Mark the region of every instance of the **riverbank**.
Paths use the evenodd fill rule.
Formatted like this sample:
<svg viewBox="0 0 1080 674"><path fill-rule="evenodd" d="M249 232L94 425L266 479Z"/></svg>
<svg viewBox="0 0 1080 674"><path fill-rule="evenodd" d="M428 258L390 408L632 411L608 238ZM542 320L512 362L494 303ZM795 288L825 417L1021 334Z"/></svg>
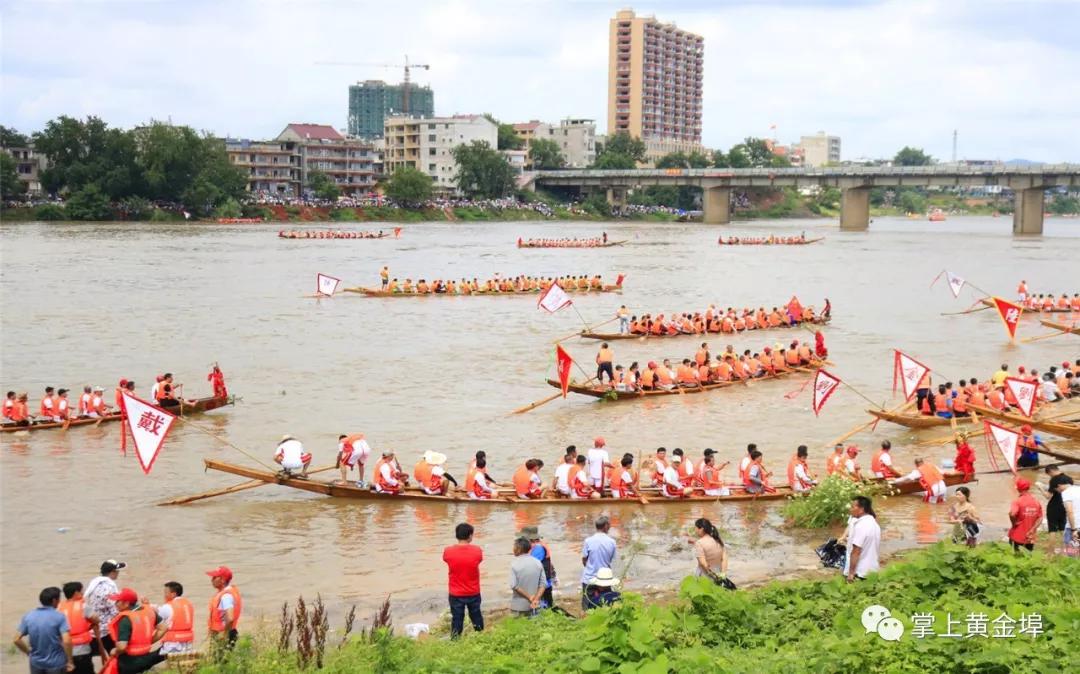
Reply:
<svg viewBox="0 0 1080 674"><path fill-rule="evenodd" d="M692 671L761 672L818 671L896 672L901 671L1054 671L1074 657L1080 638L1074 627L1080 595L1080 562L1063 557L1014 553L1006 544L992 543L972 549L941 543L904 555L867 581L849 584L838 577L772 582L760 588L731 592L719 588L706 579L689 577L681 583L677 597L670 601L627 593L620 604L576 620L549 613L533 620L511 619L493 621L483 633L473 634L467 626L464 639L449 643L441 633L414 640L401 636L403 625L379 628L343 638L339 631L325 639L324 669L342 672L636 672L644 674ZM204 666L201 672L299 672L301 658L293 644L280 649L280 633L245 641L227 665ZM897 641L888 641L863 626L863 610L872 605L884 606L904 628ZM392 610L380 620L393 622ZM294 630L290 642L303 630Z"/></svg>

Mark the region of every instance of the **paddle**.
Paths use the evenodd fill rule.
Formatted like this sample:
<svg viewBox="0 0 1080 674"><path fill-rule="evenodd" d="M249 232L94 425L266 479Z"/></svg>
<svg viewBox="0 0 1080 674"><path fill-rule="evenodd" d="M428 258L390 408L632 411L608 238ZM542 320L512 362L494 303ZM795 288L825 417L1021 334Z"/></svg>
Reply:
<svg viewBox="0 0 1080 674"><path fill-rule="evenodd" d="M963 311L957 312L952 312L940 313L941 316L961 315L968 314L992 308L991 306L983 306L979 308L969 309Z"/></svg>
<svg viewBox="0 0 1080 674"><path fill-rule="evenodd" d="M234 493L262 486L271 483L261 480L253 480L228 487L161 502L155 505L162 506L181 505L222 495ZM308 471L308 475L333 470L336 466L325 466L314 469Z"/></svg>
<svg viewBox="0 0 1080 674"><path fill-rule="evenodd" d="M1038 341L1049 338L1071 333L1070 328L1065 330L1061 330L1051 333L1039 336L1022 339L1019 341L1022 343L1029 343Z"/></svg>
<svg viewBox="0 0 1080 674"><path fill-rule="evenodd" d="M876 418L871 421L856 427L847 433L836 439L834 442L823 445L826 447L833 447L837 444L841 444L851 437L874 425L880 420ZM898 407L891 410L886 410L890 413L895 413L904 411L908 407L914 405L916 401L909 401Z"/></svg>
<svg viewBox="0 0 1080 674"><path fill-rule="evenodd" d="M604 326L618 320L618 316L602 323L588 327L586 331L593 332L597 328ZM574 333L556 340L555 343L558 343L574 337L582 335L583 330L579 330Z"/></svg>
<svg viewBox="0 0 1080 674"><path fill-rule="evenodd" d="M517 409L511 412L508 416L525 413L545 404L563 395L561 391L560 391L546 398L539 400ZM593 376L586 380L585 384L587 384L597 377Z"/></svg>
<svg viewBox="0 0 1080 674"><path fill-rule="evenodd" d="M648 505L649 501L640 491L640 484L635 484L635 488L639 489L638 497L639 501L642 505ZM638 476L639 476L638 483L640 480L640 472L642 467L641 458L641 451L639 448L637 455Z"/></svg>

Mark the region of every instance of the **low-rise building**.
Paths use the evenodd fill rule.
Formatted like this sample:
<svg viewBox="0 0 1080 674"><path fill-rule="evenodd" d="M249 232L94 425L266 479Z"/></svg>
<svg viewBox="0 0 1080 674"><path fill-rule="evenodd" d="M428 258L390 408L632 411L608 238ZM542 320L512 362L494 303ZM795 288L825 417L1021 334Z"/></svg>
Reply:
<svg viewBox="0 0 1080 674"><path fill-rule="evenodd" d="M435 117L421 118L401 116L386 117L384 128L384 173L391 175L400 168L406 167L418 169L431 177L437 190L444 191L456 191L457 164L452 155L453 149L462 144L469 144L477 140L487 142L494 150L498 143L498 126L483 115L457 115L449 117Z"/></svg>
<svg viewBox="0 0 1080 674"><path fill-rule="evenodd" d="M539 138L553 141L558 145L567 168L584 168L590 166L596 159L596 126L593 119L562 119L556 126L535 120L513 125L515 134L525 142L524 149L529 150L532 140Z"/></svg>
<svg viewBox="0 0 1080 674"><path fill-rule="evenodd" d="M820 131L812 136L802 136L797 147L802 149L804 165L808 167L817 167L839 163L841 159L841 137L828 135L824 131Z"/></svg>
<svg viewBox="0 0 1080 674"><path fill-rule="evenodd" d="M6 147L2 150L8 153L16 162L16 172L20 181L26 185L28 196L38 196L42 194L43 190L40 180L40 174L47 166L47 161L45 155L36 152L32 147Z"/></svg>
<svg viewBox="0 0 1080 674"><path fill-rule="evenodd" d="M227 138L225 142L227 155L231 163L247 174L247 190L253 192L264 192L284 196L296 196L300 194L301 176L300 157L294 142L286 141L258 141Z"/></svg>

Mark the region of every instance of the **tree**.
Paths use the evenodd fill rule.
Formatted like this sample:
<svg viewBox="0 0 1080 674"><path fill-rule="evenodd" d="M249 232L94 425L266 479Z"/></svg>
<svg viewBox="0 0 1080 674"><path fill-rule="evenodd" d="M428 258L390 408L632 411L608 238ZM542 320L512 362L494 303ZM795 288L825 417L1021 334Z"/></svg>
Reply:
<svg viewBox="0 0 1080 674"><path fill-rule="evenodd" d="M748 167L762 168L790 166L790 160L774 154L768 141L764 139L752 137L746 137L744 142L732 148L732 154L737 147L745 157Z"/></svg>
<svg viewBox="0 0 1080 674"><path fill-rule="evenodd" d="M138 154L137 162L146 186L145 196L151 199L177 201L194 183L205 161L204 139L190 127L180 126L155 121L134 131Z"/></svg>
<svg viewBox="0 0 1080 674"><path fill-rule="evenodd" d="M565 167L565 162L560 149L558 143L550 139L536 138L530 143L529 156L534 169L542 170L549 169L559 169Z"/></svg>
<svg viewBox="0 0 1080 674"><path fill-rule="evenodd" d="M5 152L0 151L0 201L19 198L26 192L26 185L19 179L17 171L17 163L12 156Z"/></svg>
<svg viewBox="0 0 1080 674"><path fill-rule="evenodd" d="M458 168L457 179L457 187L468 195L486 198L500 198L512 192L515 187L515 172L503 156L485 141L476 140L469 144L463 144L454 148L452 152Z"/></svg>
<svg viewBox="0 0 1080 674"><path fill-rule="evenodd" d="M894 165L901 166L925 166L933 163L933 158L924 152L922 149L906 146L898 151L893 160Z"/></svg>
<svg viewBox="0 0 1080 674"><path fill-rule="evenodd" d="M433 182L430 176L420 170L409 167L403 167L396 170L388 181L385 190L388 197L400 204L412 206L416 206L430 199L432 192Z"/></svg>
<svg viewBox="0 0 1080 674"><path fill-rule="evenodd" d="M340 196L341 191L338 185L326 174L321 171L313 170L308 173L307 180L307 187L314 193L317 198L325 200L334 201Z"/></svg>
<svg viewBox="0 0 1080 674"><path fill-rule="evenodd" d="M591 168L609 170L627 170L636 168L636 163L634 159L625 155L609 152L605 152L598 155Z"/></svg>
<svg viewBox="0 0 1080 674"><path fill-rule="evenodd" d="M108 196L100 190L96 184L89 183L70 195L65 204L65 209L67 217L72 220L105 220L111 218L111 213Z"/></svg>
<svg viewBox="0 0 1080 674"><path fill-rule="evenodd" d="M927 207L927 202L926 198L914 190L904 189L899 194L897 200L898 207L905 213L922 213L926 211Z"/></svg>
<svg viewBox="0 0 1080 674"><path fill-rule="evenodd" d="M683 168L689 168L689 164L687 156L681 152L674 152L665 155L655 162L655 167L658 169Z"/></svg>
<svg viewBox="0 0 1080 674"><path fill-rule="evenodd" d="M689 168L708 168L711 164L708 156L702 152L694 151L687 156L687 163Z"/></svg>
<svg viewBox="0 0 1080 674"><path fill-rule="evenodd" d="M523 148L525 141L515 133L513 125L508 123L499 123L497 134L497 150L519 150Z"/></svg>
<svg viewBox="0 0 1080 674"><path fill-rule="evenodd" d="M44 154L50 164L41 174L41 181L45 190L51 193L66 191L74 192L93 182L101 192L114 199L141 193L141 171L136 162L137 149L131 132L110 128L101 119L91 116L82 121L66 116L62 116L48 122L43 130L34 134L33 141L36 150Z"/></svg>
<svg viewBox="0 0 1080 674"><path fill-rule="evenodd" d="M646 157L646 147L644 142L640 138L632 137L626 132L620 132L612 136L611 135L601 149L601 154L615 154L629 157L637 163L641 163L645 161Z"/></svg>
<svg viewBox="0 0 1080 674"><path fill-rule="evenodd" d="M731 148L727 155L727 166L731 168L747 168L752 166L750 159L742 146L736 145Z"/></svg>
<svg viewBox="0 0 1080 674"><path fill-rule="evenodd" d="M731 166L729 156L720 150L713 150L713 161L712 166L718 168L730 168Z"/></svg>
<svg viewBox="0 0 1080 674"><path fill-rule="evenodd" d="M0 125L0 147L9 148L27 148L30 144L28 137L12 128Z"/></svg>

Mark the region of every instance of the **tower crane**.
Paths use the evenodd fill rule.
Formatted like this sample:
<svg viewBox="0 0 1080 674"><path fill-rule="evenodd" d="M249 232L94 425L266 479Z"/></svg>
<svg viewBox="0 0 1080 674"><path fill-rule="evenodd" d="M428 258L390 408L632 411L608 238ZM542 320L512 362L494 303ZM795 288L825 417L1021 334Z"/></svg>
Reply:
<svg viewBox="0 0 1080 674"><path fill-rule="evenodd" d="M426 70L430 70L430 64L422 64L410 63L407 53L404 57L404 64L398 63L390 64L386 63L352 62L318 61L314 65L329 66L364 67L395 68L402 68L404 72L402 87L402 102L404 114L409 114L411 110L410 105L410 97L411 69L416 68Z"/></svg>

